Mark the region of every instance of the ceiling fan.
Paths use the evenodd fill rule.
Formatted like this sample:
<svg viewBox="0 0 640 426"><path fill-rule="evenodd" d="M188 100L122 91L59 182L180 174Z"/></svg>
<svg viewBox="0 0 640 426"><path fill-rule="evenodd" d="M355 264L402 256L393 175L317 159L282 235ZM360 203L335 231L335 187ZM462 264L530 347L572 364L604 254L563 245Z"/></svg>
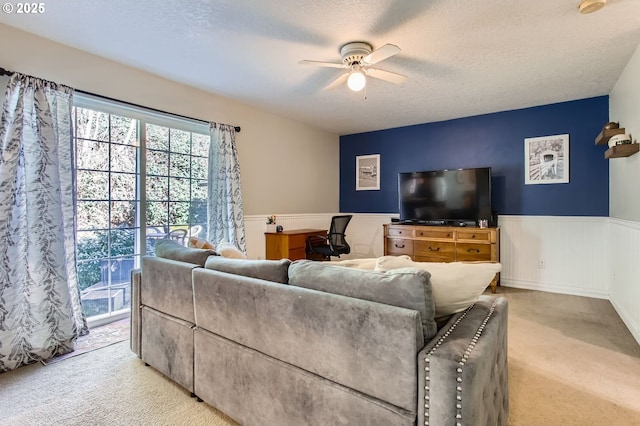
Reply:
<svg viewBox="0 0 640 426"><path fill-rule="evenodd" d="M372 66L398 53L402 50L397 46L392 44L387 44L373 51L370 44L363 42L350 42L341 47L340 53L342 57L342 63L325 62L306 60L302 60L298 63L327 67L348 69L324 89L332 89L342 84L346 81L349 88L353 91L361 91L366 85L366 76L379 79L396 84L401 84L408 78L404 75L388 71L386 71Z"/></svg>

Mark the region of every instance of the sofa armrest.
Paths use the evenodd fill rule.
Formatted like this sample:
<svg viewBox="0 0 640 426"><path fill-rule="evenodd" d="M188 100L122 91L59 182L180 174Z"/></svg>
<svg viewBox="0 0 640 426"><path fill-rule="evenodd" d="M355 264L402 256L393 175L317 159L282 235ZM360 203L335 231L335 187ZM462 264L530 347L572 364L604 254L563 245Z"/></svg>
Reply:
<svg viewBox="0 0 640 426"><path fill-rule="evenodd" d="M454 315L449 321L418 355L419 392L418 405L418 425L440 425L477 424L506 425L508 418L507 324L508 306L506 298L502 297L481 296L476 303L463 312Z"/></svg>
<svg viewBox="0 0 640 426"><path fill-rule="evenodd" d="M131 295L130 318L130 349L141 359L141 305L140 301L141 281L141 276L142 274L140 269L131 270Z"/></svg>

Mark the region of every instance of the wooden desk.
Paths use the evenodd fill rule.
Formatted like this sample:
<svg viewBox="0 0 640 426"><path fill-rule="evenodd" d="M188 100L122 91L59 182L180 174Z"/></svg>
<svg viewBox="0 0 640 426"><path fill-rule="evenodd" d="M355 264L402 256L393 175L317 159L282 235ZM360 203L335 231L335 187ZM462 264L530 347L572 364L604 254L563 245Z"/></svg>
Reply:
<svg viewBox="0 0 640 426"><path fill-rule="evenodd" d="M278 260L283 258L287 258L291 260L306 259L306 240L309 235L327 235L327 229L299 229L297 230L288 230L281 232L265 232L266 248L266 259L271 260Z"/></svg>

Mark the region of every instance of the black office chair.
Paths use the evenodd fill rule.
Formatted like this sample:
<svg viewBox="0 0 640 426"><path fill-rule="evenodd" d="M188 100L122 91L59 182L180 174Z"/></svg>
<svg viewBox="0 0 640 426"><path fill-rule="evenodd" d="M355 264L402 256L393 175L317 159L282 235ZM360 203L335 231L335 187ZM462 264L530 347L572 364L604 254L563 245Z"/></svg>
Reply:
<svg viewBox="0 0 640 426"><path fill-rule="evenodd" d="M332 217L330 228L327 235L312 235L307 237L306 246L306 250L312 259L313 255L320 256L325 260L329 260L331 256L340 257L341 254L350 254L350 247L345 238L345 231L349 222L352 218L352 215L341 215Z"/></svg>

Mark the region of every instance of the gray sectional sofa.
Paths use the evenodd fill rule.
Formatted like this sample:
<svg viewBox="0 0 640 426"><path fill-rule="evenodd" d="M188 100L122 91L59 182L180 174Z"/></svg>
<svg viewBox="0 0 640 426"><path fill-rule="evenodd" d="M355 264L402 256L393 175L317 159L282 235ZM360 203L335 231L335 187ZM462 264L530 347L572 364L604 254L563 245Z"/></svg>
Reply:
<svg viewBox="0 0 640 426"><path fill-rule="evenodd" d="M143 257L141 269L132 273L131 348L142 360L206 402L246 425L507 425L508 412L507 353L507 302L503 297L483 296L468 309L436 324L428 272L409 268L386 272L364 271L310 261L267 261L228 259L193 249L188 253L163 257Z"/></svg>

